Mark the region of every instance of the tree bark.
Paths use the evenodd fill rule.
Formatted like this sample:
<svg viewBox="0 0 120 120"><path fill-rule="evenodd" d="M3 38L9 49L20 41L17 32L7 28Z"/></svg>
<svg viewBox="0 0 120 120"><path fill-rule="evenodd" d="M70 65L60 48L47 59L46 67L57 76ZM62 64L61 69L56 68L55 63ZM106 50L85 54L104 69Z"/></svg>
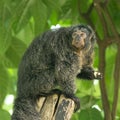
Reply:
<svg viewBox="0 0 120 120"><path fill-rule="evenodd" d="M74 101L68 98L65 98L64 95L57 96L59 95L55 94L47 97L40 97L38 101L37 102L36 110L40 113L40 120L70 120L71 117L74 111L74 107L75 107Z"/></svg>

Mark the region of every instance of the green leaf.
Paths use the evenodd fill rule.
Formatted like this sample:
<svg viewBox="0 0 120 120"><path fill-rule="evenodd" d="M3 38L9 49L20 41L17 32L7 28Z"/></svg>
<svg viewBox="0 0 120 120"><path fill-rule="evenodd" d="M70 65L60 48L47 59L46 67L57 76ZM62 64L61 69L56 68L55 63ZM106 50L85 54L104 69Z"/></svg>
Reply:
<svg viewBox="0 0 120 120"><path fill-rule="evenodd" d="M2 27L1 25L0 30L0 56L4 55L4 54L10 45L11 41L11 35L9 31L7 31L3 28Z"/></svg>
<svg viewBox="0 0 120 120"><path fill-rule="evenodd" d="M50 19L49 22L48 21L50 28L53 24L54 25L58 24L58 16L59 16L57 12L56 11L52 11L52 12L49 19Z"/></svg>
<svg viewBox="0 0 120 120"><path fill-rule="evenodd" d="M15 8L14 7L15 10L13 14L13 16L12 20L14 21L13 24L14 31L17 33L18 32L25 27L25 26L29 21L30 17L31 17L29 12L31 11L29 11L31 4L32 0L22 0L18 3L20 4Z"/></svg>
<svg viewBox="0 0 120 120"><path fill-rule="evenodd" d="M10 46L6 52L6 55L5 53L7 60L8 58L11 62L11 65L6 67L18 67L18 65L23 54L26 48L26 46L22 41L17 38L13 37L12 41Z"/></svg>
<svg viewBox="0 0 120 120"><path fill-rule="evenodd" d="M99 99L96 98L91 95L92 96L89 95L87 95L85 96L81 98L80 97L81 109L86 109L92 107Z"/></svg>
<svg viewBox="0 0 120 120"><path fill-rule="evenodd" d="M10 20L8 13L8 11L4 4L3 5L3 6L0 10L0 56L3 55L9 46L11 41L11 27L9 21L10 23L9 18Z"/></svg>
<svg viewBox="0 0 120 120"><path fill-rule="evenodd" d="M86 80L82 80L78 79L76 82L76 83L78 90L79 91L84 94L85 94L86 91L86 94L91 94L91 89L93 86L93 81Z"/></svg>
<svg viewBox="0 0 120 120"><path fill-rule="evenodd" d="M34 3L33 5L32 3L32 7L31 12L33 16L35 24L34 26L35 28L34 27L35 31L35 35L37 35L44 31L45 27L47 23L47 19L48 13L46 5L40 0L35 0Z"/></svg>
<svg viewBox="0 0 120 120"><path fill-rule="evenodd" d="M60 1L48 0L42 0L42 1L47 7L49 11L48 12L52 10L58 10L56 11L61 10L60 5Z"/></svg>
<svg viewBox="0 0 120 120"><path fill-rule="evenodd" d="M69 19L67 18L71 19L71 23L73 20L73 24L78 18L78 7L77 9L78 4L77 0L72 1L74 0L67 0L66 2L62 7L62 16L60 16L64 18L65 19Z"/></svg>
<svg viewBox="0 0 120 120"><path fill-rule="evenodd" d="M79 120L78 116L79 118L79 113L77 112L78 113L74 113L72 116L71 120Z"/></svg>
<svg viewBox="0 0 120 120"><path fill-rule="evenodd" d="M0 109L0 119L3 120L10 120L10 118L11 118L9 113L7 111Z"/></svg>
<svg viewBox="0 0 120 120"><path fill-rule="evenodd" d="M8 72L7 72L6 68L2 65L0 63L0 108L2 104L7 93L7 90L9 89L7 89L10 81L9 80Z"/></svg>
<svg viewBox="0 0 120 120"><path fill-rule="evenodd" d="M107 60L106 67L105 75L106 83L106 87L109 88L114 88L114 81L113 74L114 76L114 71L115 63L114 65L116 56L117 49L115 45L111 45L113 46L109 46L106 51L106 62ZM114 92L113 89L109 89L107 90L109 95L108 96L111 102L113 99Z"/></svg>
<svg viewBox="0 0 120 120"><path fill-rule="evenodd" d="M95 32L97 32L97 33L102 40L104 36L103 27L101 23L100 19L97 12L93 9L92 13L91 13L90 17L95 27Z"/></svg>
<svg viewBox="0 0 120 120"><path fill-rule="evenodd" d="M15 69L11 68L13 69L8 69L8 73L10 82L7 89L8 89L8 94L12 94L16 95L16 89L17 85L16 87L17 83L17 69Z"/></svg>
<svg viewBox="0 0 120 120"><path fill-rule="evenodd" d="M82 3L80 4L79 5L79 12L84 13L86 13L88 10L90 6L93 1L94 0L86 0L88 1L85 0L78 3ZM78 1L80 0L76 0Z"/></svg>
<svg viewBox="0 0 120 120"><path fill-rule="evenodd" d="M114 22L115 26L120 33L120 21L119 23L120 16L120 12L117 11L120 11L120 2L116 0L110 0L108 8L110 14L112 19Z"/></svg>
<svg viewBox="0 0 120 120"><path fill-rule="evenodd" d="M102 116L100 111L95 108L89 108L91 109L82 110L79 115L79 120L103 120Z"/></svg>

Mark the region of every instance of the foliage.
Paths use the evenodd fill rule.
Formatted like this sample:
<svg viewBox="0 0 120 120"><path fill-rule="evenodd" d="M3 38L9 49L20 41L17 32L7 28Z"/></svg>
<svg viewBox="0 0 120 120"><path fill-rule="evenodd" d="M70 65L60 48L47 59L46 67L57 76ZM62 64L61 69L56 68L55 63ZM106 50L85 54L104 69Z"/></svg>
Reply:
<svg viewBox="0 0 120 120"><path fill-rule="evenodd" d="M118 104L118 100L120 100L120 96L118 96L119 87L120 83L120 70L119 66L120 56L120 39L119 35L120 31L120 21L119 23L120 15L120 0L108 0L110 1L104 0L105 1L99 0L64 0L18 0L0 0L0 118L7 120L10 119L10 115L12 107L12 103L8 104L6 100L9 94L15 96L16 91L17 71L18 66L21 58L25 50L33 39L36 36L40 34L46 30L51 28L52 25L56 25L58 24L62 26L67 26L75 24L83 23L91 25L95 29L98 39L97 43L95 50L95 56L94 67L102 72L104 77L102 81L98 85L98 81L76 81L78 90L76 94L81 100L81 111L74 114L72 120L88 120L86 119L95 120L103 120L104 117L107 120L116 120L120 119L120 101ZM100 110L92 106L97 105Z"/></svg>

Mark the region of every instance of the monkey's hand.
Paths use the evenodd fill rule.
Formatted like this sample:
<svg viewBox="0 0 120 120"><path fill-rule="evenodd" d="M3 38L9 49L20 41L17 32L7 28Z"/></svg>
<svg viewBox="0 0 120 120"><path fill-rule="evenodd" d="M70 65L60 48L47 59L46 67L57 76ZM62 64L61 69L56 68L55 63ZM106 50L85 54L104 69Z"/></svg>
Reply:
<svg viewBox="0 0 120 120"><path fill-rule="evenodd" d="M98 79L102 79L102 74L100 72L96 71L94 71L92 67L83 67L83 68L79 74L78 73L77 78L85 79L89 80Z"/></svg>
<svg viewBox="0 0 120 120"><path fill-rule="evenodd" d="M75 107L74 112L78 111L80 108L80 102L79 98L74 95L75 94L69 95L65 93L64 92L65 97L69 98L73 100L75 104Z"/></svg>

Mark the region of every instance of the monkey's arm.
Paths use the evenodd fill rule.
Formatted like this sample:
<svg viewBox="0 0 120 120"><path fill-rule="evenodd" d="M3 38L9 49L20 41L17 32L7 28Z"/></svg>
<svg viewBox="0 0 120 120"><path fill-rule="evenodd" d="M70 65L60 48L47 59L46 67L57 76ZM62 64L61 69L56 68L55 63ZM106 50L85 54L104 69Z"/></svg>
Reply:
<svg viewBox="0 0 120 120"><path fill-rule="evenodd" d="M102 74L100 72L96 71L94 71L92 67L84 67L80 70L82 71L77 75L77 78L90 80L97 79L102 79Z"/></svg>

